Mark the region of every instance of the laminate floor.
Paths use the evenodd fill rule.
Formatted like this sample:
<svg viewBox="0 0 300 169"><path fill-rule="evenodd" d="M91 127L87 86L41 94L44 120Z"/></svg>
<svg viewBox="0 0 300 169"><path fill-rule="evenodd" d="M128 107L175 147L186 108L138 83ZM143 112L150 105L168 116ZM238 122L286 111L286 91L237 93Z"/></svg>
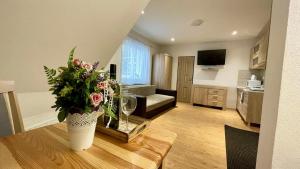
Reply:
<svg viewBox="0 0 300 169"><path fill-rule="evenodd" d="M163 166L164 169L226 169L226 155L225 142L224 125L226 124L235 127L252 131L259 131L259 128L247 126L242 120L235 110L228 109L224 111L210 108L199 107L184 103L178 103L176 108L170 110L153 120L151 125L167 129L174 132L178 135L176 140L173 146L165 160Z"/></svg>

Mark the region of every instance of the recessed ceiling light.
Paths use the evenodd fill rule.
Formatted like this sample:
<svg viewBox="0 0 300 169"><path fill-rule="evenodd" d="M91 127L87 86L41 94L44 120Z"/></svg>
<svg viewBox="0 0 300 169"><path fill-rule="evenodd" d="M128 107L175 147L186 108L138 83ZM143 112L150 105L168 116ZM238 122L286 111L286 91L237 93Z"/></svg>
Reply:
<svg viewBox="0 0 300 169"><path fill-rule="evenodd" d="M197 20L192 21L191 26L198 26L202 25L204 21L200 19L195 19Z"/></svg>
<svg viewBox="0 0 300 169"><path fill-rule="evenodd" d="M232 32L232 35L237 35L238 32L235 30Z"/></svg>
<svg viewBox="0 0 300 169"><path fill-rule="evenodd" d="M143 9L141 12L142 15L145 13Z"/></svg>
<svg viewBox="0 0 300 169"><path fill-rule="evenodd" d="M172 37L170 40L173 42L175 41L175 38Z"/></svg>

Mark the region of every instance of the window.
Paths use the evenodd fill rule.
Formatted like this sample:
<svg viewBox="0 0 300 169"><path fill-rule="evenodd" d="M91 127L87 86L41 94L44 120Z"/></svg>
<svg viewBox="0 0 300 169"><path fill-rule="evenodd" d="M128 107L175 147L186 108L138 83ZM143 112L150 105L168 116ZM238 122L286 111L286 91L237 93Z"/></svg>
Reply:
<svg viewBox="0 0 300 169"><path fill-rule="evenodd" d="M122 49L122 57L121 76L121 80L122 84L132 85L133 84L150 84L150 48L142 43L139 42L135 40L128 38L123 42Z"/></svg>

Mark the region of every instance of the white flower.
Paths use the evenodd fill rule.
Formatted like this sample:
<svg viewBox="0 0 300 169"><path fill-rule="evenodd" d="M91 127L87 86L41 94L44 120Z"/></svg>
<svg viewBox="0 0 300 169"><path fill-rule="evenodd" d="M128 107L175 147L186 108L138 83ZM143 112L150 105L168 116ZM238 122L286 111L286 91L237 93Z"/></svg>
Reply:
<svg viewBox="0 0 300 169"><path fill-rule="evenodd" d="M82 62L81 67L85 69L89 72L93 70L93 65L91 64Z"/></svg>

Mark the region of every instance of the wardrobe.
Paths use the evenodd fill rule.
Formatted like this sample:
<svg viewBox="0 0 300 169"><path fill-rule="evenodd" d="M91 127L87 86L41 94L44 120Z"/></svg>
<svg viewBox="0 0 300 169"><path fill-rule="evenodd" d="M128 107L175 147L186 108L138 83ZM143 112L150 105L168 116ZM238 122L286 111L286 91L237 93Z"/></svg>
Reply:
<svg viewBox="0 0 300 169"><path fill-rule="evenodd" d="M162 54L156 54L153 56L152 65L152 84L157 86L157 88L162 89L171 89L172 68L172 60L173 60L172 56L171 56L167 54Z"/></svg>

